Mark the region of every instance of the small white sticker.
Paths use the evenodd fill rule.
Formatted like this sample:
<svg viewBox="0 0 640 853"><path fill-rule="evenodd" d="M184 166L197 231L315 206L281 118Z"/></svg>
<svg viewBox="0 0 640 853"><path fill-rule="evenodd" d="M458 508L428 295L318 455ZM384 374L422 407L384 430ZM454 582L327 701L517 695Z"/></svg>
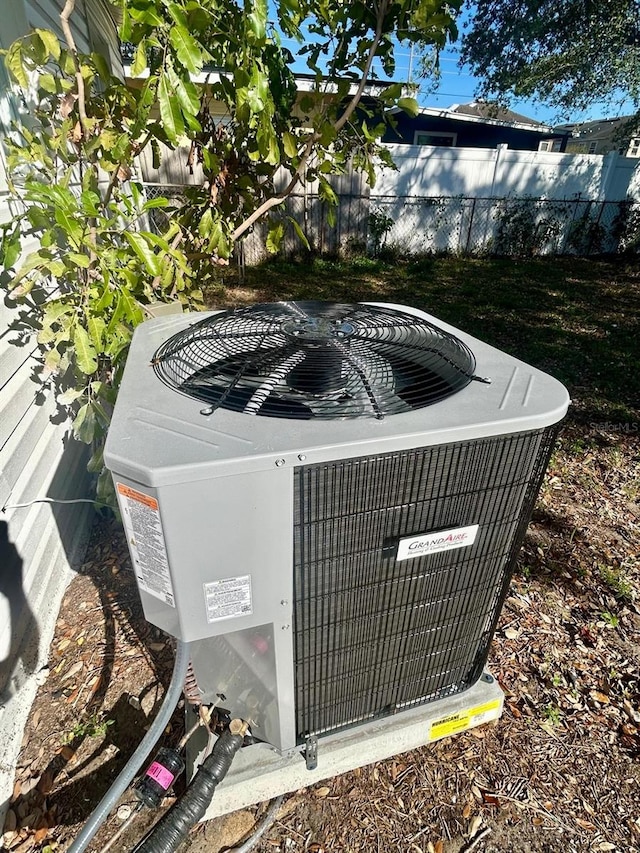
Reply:
<svg viewBox="0 0 640 853"><path fill-rule="evenodd" d="M464 527L434 532L406 538L399 541L396 560L398 561L420 557L444 551L457 549L470 546L474 543L479 525L473 525Z"/></svg>
<svg viewBox="0 0 640 853"><path fill-rule="evenodd" d="M116 489L124 526L139 588L175 608L175 601L160 515L158 501L153 497L120 483L116 483Z"/></svg>
<svg viewBox="0 0 640 853"><path fill-rule="evenodd" d="M218 620L250 615L253 613L252 604L251 575L223 579L203 584L204 588L207 618L210 623Z"/></svg>

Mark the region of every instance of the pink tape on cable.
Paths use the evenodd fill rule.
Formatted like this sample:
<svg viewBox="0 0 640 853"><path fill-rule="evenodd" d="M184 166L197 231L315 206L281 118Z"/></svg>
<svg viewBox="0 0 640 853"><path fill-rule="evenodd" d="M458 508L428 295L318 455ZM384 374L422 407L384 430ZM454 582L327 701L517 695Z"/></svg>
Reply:
<svg viewBox="0 0 640 853"><path fill-rule="evenodd" d="M168 790L171 786L174 780L174 775L162 765L157 762L153 762L148 769L145 775L146 775L154 779L164 790Z"/></svg>

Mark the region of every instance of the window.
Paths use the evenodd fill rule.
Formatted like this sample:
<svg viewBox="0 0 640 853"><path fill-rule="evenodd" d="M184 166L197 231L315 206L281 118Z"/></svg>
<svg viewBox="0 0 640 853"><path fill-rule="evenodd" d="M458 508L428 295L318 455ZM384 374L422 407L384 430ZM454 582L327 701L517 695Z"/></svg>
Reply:
<svg viewBox="0 0 640 853"><path fill-rule="evenodd" d="M630 140L629 146L625 156L632 157L640 157L640 137L635 137Z"/></svg>
<svg viewBox="0 0 640 853"><path fill-rule="evenodd" d="M561 152L562 144L562 139L558 138L552 139L542 140L539 144L538 151L556 152Z"/></svg>
<svg viewBox="0 0 640 853"><path fill-rule="evenodd" d="M593 142L589 143L588 154L595 154L597 150L597 142Z"/></svg>
<svg viewBox="0 0 640 853"><path fill-rule="evenodd" d="M439 146L454 147L456 144L457 134L453 133L443 132L416 131L414 135L414 145L420 145Z"/></svg>

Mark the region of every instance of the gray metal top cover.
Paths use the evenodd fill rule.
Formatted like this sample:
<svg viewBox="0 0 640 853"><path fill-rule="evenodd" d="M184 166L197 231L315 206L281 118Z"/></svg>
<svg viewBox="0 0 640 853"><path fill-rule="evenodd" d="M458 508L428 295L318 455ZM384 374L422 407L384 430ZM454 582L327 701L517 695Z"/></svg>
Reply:
<svg viewBox="0 0 640 853"><path fill-rule="evenodd" d="M545 373L421 311L404 306L380 304L426 320L458 338L472 351L476 361L476 375L491 382L473 381L452 396L424 408L377 418L307 420L261 417L221 408L209 416L202 414L203 402L176 392L155 375L151 362L156 351L168 338L214 312L165 316L142 323L134 335L105 448L105 463L111 470L150 488L237 473L361 456L544 428L563 419L569 405L569 394L562 384Z"/></svg>

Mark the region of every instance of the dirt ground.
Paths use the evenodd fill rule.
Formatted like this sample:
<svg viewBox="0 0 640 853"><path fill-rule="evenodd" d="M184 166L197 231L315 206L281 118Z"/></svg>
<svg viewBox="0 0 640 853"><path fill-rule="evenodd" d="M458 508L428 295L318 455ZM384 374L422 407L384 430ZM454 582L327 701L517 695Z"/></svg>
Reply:
<svg viewBox="0 0 640 853"><path fill-rule="evenodd" d="M585 851L640 851L640 613L636 596L640 571L640 436L569 423L553 459L492 648L490 666L507 696L502 720L295 793L285 800L277 821L256 849L260 853L346 853L400 851L408 853L499 853L581 853ZM143 620L123 535L117 522L100 519L96 524L86 561L67 591L59 617L48 666L25 733L11 806L4 829L4 849L17 853L64 851L141 738L168 682L173 660L172 641ZM185 848L194 853L219 853L249 832L263 805L196 827ZM135 799L128 793L89 849L99 851L123 821ZM130 851L149 823L149 816L137 820L113 849ZM175 744L182 733L182 717L177 711L164 740Z"/></svg>

